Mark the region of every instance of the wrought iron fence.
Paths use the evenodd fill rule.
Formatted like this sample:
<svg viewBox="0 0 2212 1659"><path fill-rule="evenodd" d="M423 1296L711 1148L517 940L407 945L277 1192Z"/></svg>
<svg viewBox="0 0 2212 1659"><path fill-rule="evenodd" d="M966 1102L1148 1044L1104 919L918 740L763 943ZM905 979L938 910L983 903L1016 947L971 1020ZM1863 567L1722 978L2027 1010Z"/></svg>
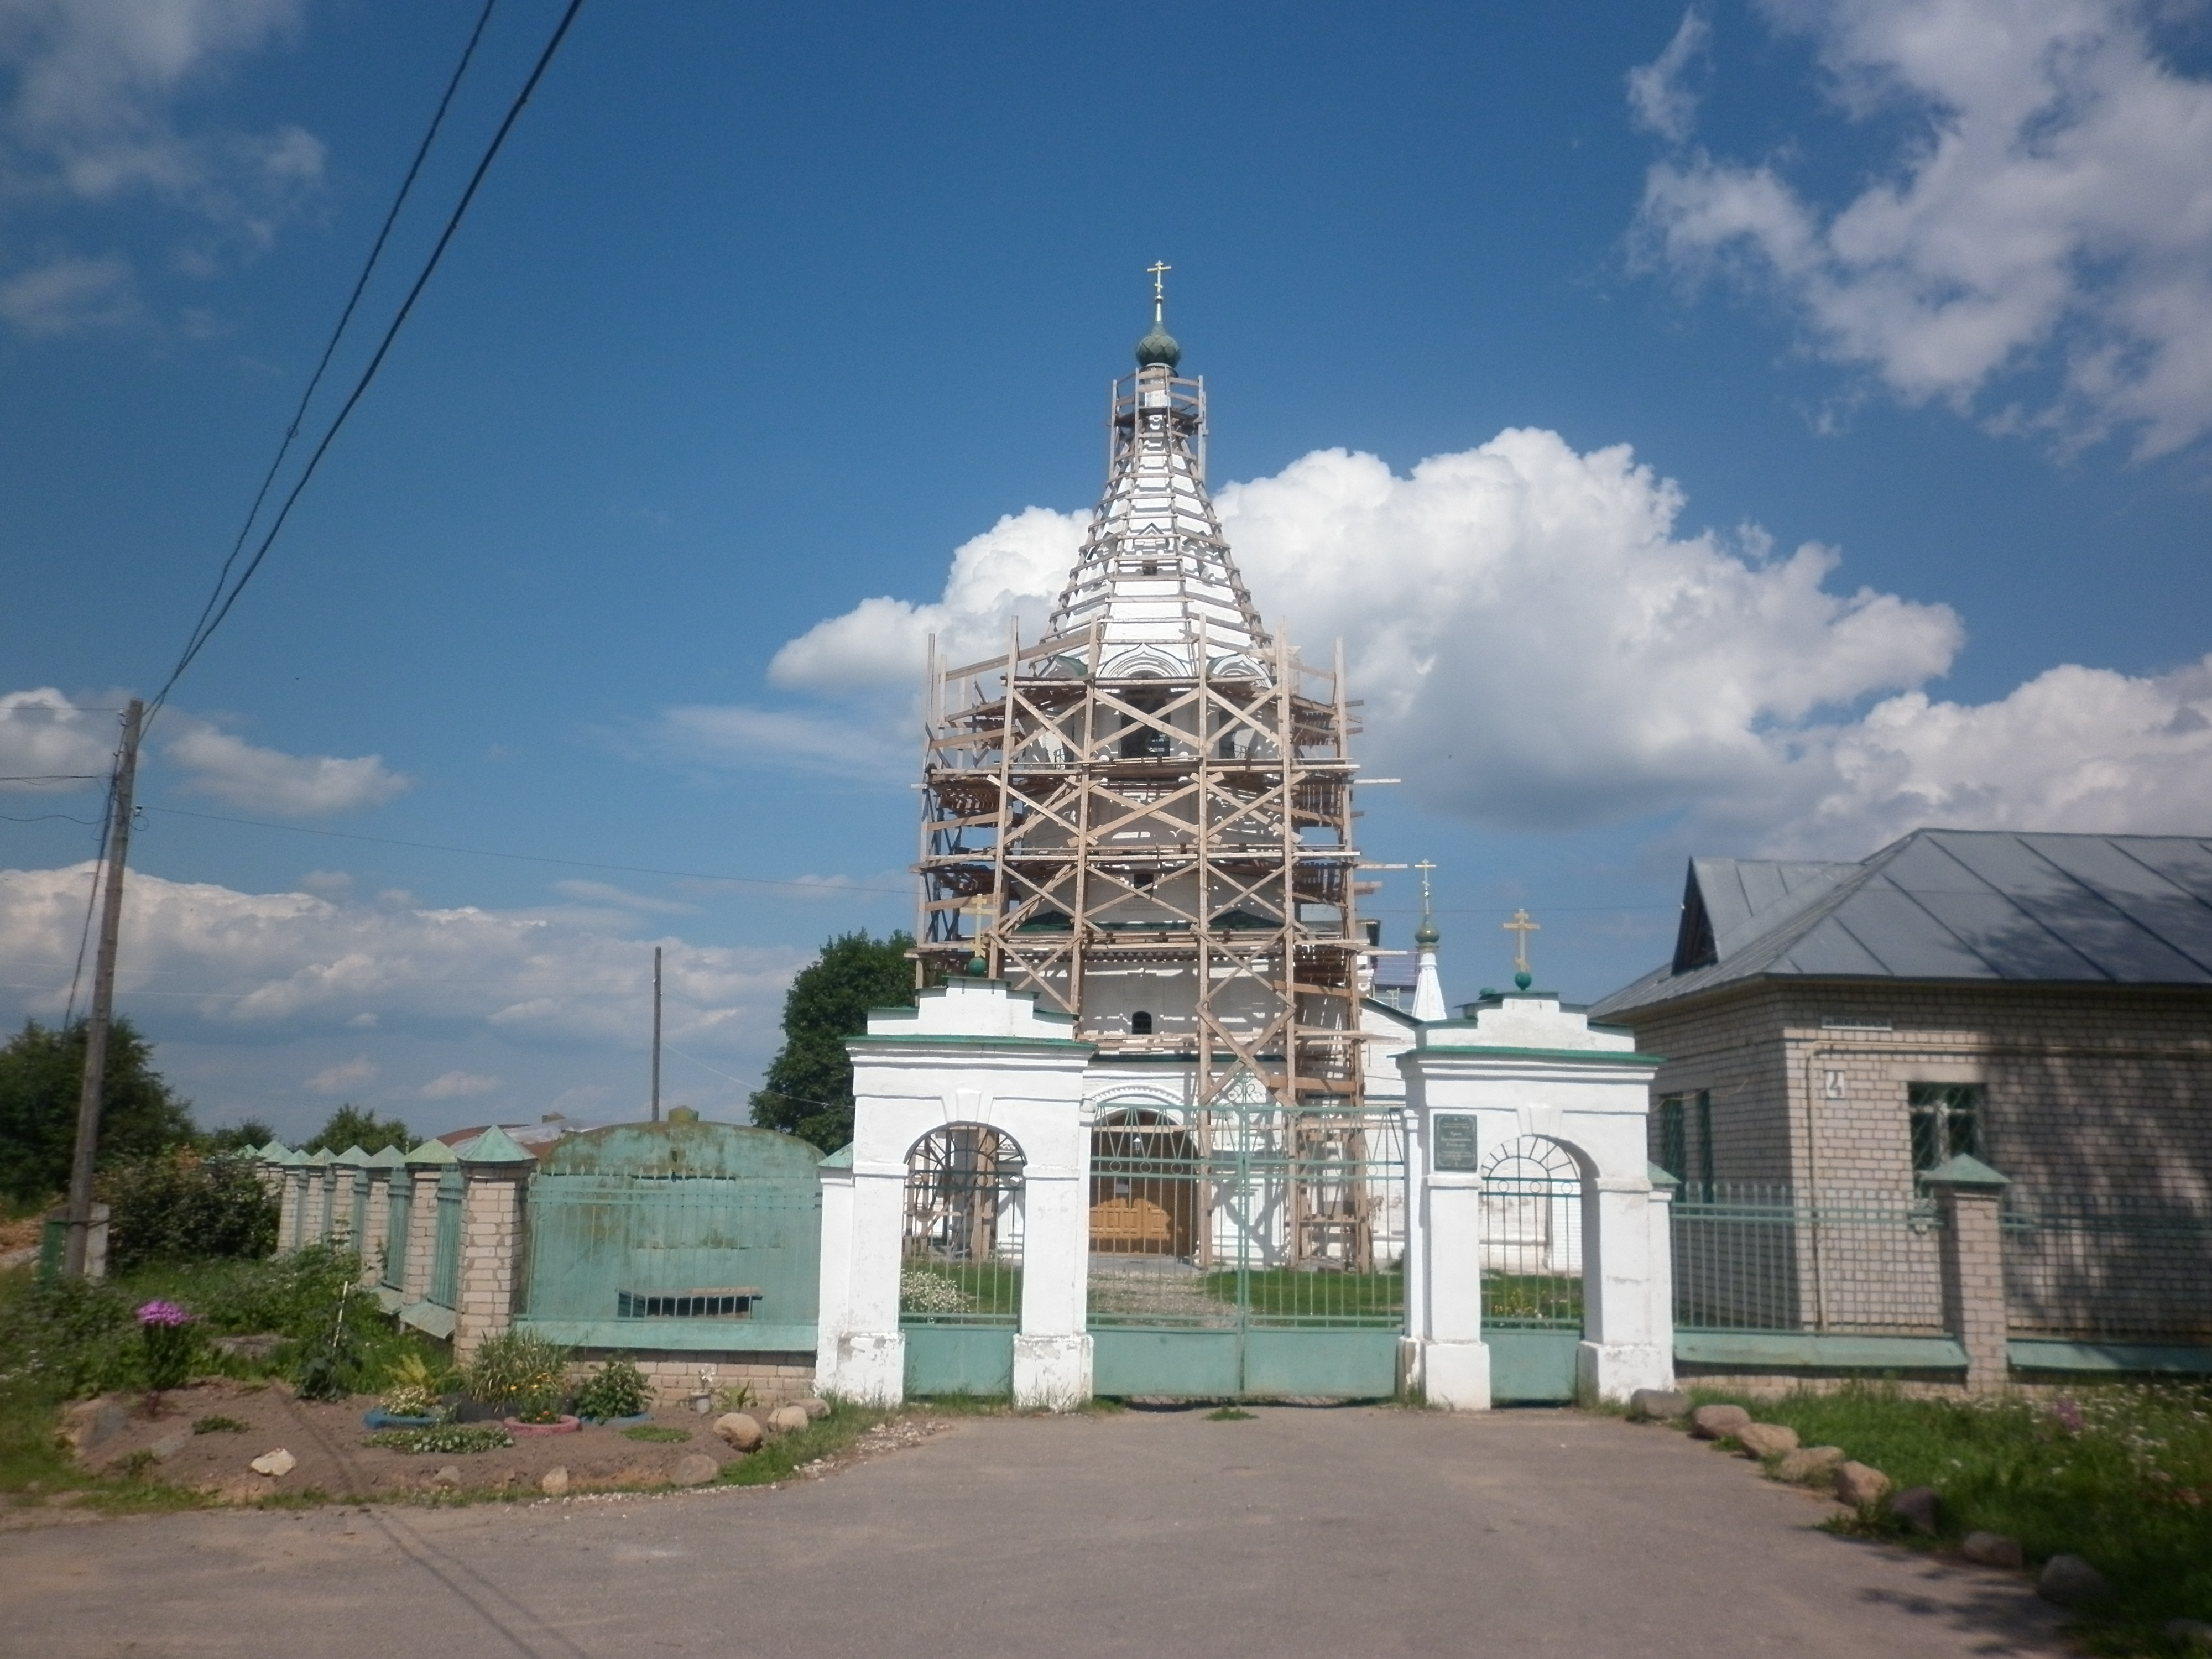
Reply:
<svg viewBox="0 0 2212 1659"><path fill-rule="evenodd" d="M409 1172L403 1168L393 1170L388 1179L387 1226L383 1255L382 1285L396 1291L404 1289L413 1200L412 1182Z"/></svg>
<svg viewBox="0 0 2212 1659"><path fill-rule="evenodd" d="M531 1178L525 1310L531 1322L751 1321L790 1326L815 1320L818 1291L819 1186L810 1167L795 1181L780 1170L761 1176L657 1173L539 1173Z"/></svg>
<svg viewBox="0 0 2212 1659"><path fill-rule="evenodd" d="M900 1304L902 1324L1014 1325L1019 1321L1025 1214L1025 1154L1011 1136L981 1124L953 1124L929 1133L910 1150L905 1192Z"/></svg>
<svg viewBox="0 0 2212 1659"><path fill-rule="evenodd" d="M2181 1202L2008 1192L2001 1220L2009 1329L2022 1337L2181 1344L2212 1343L2212 1210Z"/></svg>
<svg viewBox="0 0 2212 1659"><path fill-rule="evenodd" d="M1265 1102L1227 1102L1184 1119L1143 1106L1103 1112L1092 1141L1088 1307L1091 1324L1177 1329L1395 1328L1403 1324L1406 1194L1401 1127L1395 1112L1286 1110Z"/></svg>
<svg viewBox="0 0 2212 1659"><path fill-rule="evenodd" d="M1484 1175L1480 1201L1482 1322L1485 1328L1583 1329L1584 1316L1583 1238L1583 1185L1578 1176L1514 1158Z"/></svg>
<svg viewBox="0 0 2212 1659"><path fill-rule="evenodd" d="M449 1168L441 1174L436 1192L436 1218L434 1249L427 1299L434 1304L449 1310L458 1310L465 1179L459 1168Z"/></svg>
<svg viewBox="0 0 2212 1659"><path fill-rule="evenodd" d="M1671 1206L1674 1322L1678 1329L1863 1334L1941 1334L1944 1328L1939 1215L1934 1200L1911 1192L1831 1190L1808 1194L1785 1185L1700 1182L1685 1189Z"/></svg>

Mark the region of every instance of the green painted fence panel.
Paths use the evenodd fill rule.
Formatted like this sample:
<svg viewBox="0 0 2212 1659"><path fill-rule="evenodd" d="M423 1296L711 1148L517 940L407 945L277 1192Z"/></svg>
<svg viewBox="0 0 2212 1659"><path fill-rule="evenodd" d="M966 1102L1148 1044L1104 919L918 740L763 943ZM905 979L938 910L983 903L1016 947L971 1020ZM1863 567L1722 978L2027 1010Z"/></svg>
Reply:
<svg viewBox="0 0 2212 1659"><path fill-rule="evenodd" d="M1321 1396L1345 1399L1390 1397L1397 1390L1400 1333L1391 1329L1279 1329L1255 1326L1245 1332L1242 1394L1257 1397Z"/></svg>
<svg viewBox="0 0 2212 1659"><path fill-rule="evenodd" d="M1003 1396L1012 1393L1014 1330L1002 1326L943 1324L906 1326L904 1391L910 1397L949 1395Z"/></svg>
<svg viewBox="0 0 2212 1659"><path fill-rule="evenodd" d="M1492 1398L1498 1404L1571 1403L1576 1395L1577 1349L1582 1340L1580 1330L1533 1328L1486 1329L1482 1337L1491 1353Z"/></svg>
<svg viewBox="0 0 2212 1659"><path fill-rule="evenodd" d="M1234 1328L1156 1330L1124 1327L1094 1327L1094 1392L1104 1396L1158 1395L1214 1398L1236 1396L1243 1392L1242 1332Z"/></svg>
<svg viewBox="0 0 2212 1659"><path fill-rule="evenodd" d="M441 1308L450 1310L458 1310L461 1233L465 1188L465 1177L458 1167L450 1167L442 1173L434 1196L437 1206L434 1249L427 1300Z"/></svg>

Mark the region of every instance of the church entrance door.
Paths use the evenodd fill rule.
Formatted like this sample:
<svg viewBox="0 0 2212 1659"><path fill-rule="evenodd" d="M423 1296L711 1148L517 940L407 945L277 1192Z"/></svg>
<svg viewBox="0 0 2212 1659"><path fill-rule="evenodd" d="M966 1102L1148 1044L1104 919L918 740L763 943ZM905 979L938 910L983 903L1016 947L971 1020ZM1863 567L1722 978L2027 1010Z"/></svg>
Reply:
<svg viewBox="0 0 2212 1659"><path fill-rule="evenodd" d="M1573 1158L1554 1141L1530 1136L1500 1147L1482 1170L1480 1259L1483 1337L1491 1352L1492 1398L1498 1404L1568 1402L1576 1397L1577 1352L1583 1335L1583 1182Z"/></svg>
<svg viewBox="0 0 2212 1659"><path fill-rule="evenodd" d="M1395 1392L1398 1340L1404 1328L1405 1170L1401 1129L1395 1112L1348 1110L1290 1113L1257 1096L1181 1115L1151 1105L1107 1105L1098 1112L1092 1145L1088 1324L1094 1343L1094 1389L1104 1396L1383 1398Z"/></svg>

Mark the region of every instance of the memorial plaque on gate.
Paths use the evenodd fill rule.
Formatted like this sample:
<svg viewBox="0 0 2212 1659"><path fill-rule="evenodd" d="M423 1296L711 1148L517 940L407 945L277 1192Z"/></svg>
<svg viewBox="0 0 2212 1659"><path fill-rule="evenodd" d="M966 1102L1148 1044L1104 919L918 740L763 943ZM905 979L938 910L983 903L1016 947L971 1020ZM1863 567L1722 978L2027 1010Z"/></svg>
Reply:
<svg viewBox="0 0 2212 1659"><path fill-rule="evenodd" d="M1475 1172L1478 1168L1476 1125L1474 1115L1461 1114L1437 1114L1433 1118L1433 1169L1439 1172Z"/></svg>

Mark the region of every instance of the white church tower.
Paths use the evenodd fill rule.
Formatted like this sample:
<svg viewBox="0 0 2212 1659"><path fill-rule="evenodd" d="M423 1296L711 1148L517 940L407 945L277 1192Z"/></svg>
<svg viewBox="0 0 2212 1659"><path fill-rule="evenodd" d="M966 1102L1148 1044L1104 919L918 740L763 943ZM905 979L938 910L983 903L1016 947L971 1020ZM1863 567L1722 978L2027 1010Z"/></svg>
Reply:
<svg viewBox="0 0 2212 1659"><path fill-rule="evenodd" d="M923 780L918 957L925 983L964 975L970 963L1073 1019L1103 1064L1136 1063L1203 1106L1246 1077L1285 1106L1348 1107L1363 1097L1358 974L1365 940L1355 913L1360 856L1352 839L1353 726L1340 661L1316 669L1263 625L1241 580L1206 489L1205 385L1178 374L1182 349L1165 329L1162 265L1156 266L1153 327L1136 346L1136 370L1109 389L1108 479L1081 550L1042 639L1010 635L1004 652L980 663L931 665Z"/></svg>

